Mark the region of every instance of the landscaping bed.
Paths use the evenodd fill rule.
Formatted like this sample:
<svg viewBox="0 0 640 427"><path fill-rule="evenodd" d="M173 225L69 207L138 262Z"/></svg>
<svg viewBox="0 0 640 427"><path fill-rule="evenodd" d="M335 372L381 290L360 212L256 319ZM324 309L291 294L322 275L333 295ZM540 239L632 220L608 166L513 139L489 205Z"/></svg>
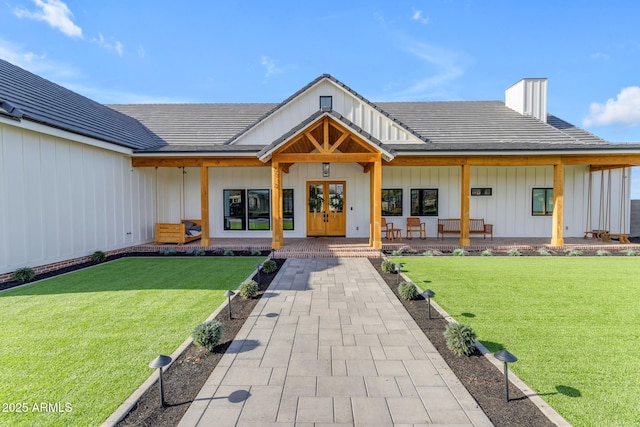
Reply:
<svg viewBox="0 0 640 427"><path fill-rule="evenodd" d="M215 317L222 325L222 337L221 342L212 353L191 343L186 349L163 374L166 407L161 407L159 387L156 381L142 396L126 417L116 425L121 427L130 426L174 426L178 424L250 314L261 296L265 292L285 261L284 259L274 259L278 267L276 271L269 274L262 272L252 278L259 284L259 291L256 297L252 299L245 299L237 294L232 300L232 319L229 319L228 309L223 310Z"/></svg>
<svg viewBox="0 0 640 427"><path fill-rule="evenodd" d="M505 402L504 395L504 380L503 373L492 364L478 351L468 357L455 355L447 348L444 333L448 321L444 318L432 307L430 321L428 317L427 302L421 295L415 300L408 301L400 298L397 289L397 275L382 272L380 259L371 259L370 261L422 330L461 382L474 398L488 417L497 427L504 426L525 425L530 427L554 425L520 390L511 384L509 388L509 402Z"/></svg>

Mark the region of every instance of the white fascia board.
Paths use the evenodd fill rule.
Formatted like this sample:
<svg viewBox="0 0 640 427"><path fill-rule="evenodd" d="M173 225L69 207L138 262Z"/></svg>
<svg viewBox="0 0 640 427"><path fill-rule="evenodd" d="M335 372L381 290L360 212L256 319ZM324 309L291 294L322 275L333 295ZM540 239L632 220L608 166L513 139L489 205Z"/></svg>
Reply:
<svg viewBox="0 0 640 427"><path fill-rule="evenodd" d="M54 137L68 140L98 148L130 156L133 154L133 149L125 147L112 143L96 139L60 129L45 125L25 119L16 120L0 117L0 122L11 126Z"/></svg>
<svg viewBox="0 0 640 427"><path fill-rule="evenodd" d="M619 149L610 150L607 149L603 150L526 150L504 151L454 151L437 151L439 152L429 151L419 152L413 151L409 152L397 151L396 156L425 156L425 155L437 157L438 156L450 156L455 155L475 157L476 156L497 155L495 156L512 155L526 156L537 155L545 155L549 156L558 155L580 155L617 154L640 154L640 149L627 149L623 150Z"/></svg>
<svg viewBox="0 0 640 427"><path fill-rule="evenodd" d="M136 152L132 154L132 157L201 157L256 157L257 152L204 152L200 151L188 152L185 151L181 152L174 152L170 151L168 152Z"/></svg>

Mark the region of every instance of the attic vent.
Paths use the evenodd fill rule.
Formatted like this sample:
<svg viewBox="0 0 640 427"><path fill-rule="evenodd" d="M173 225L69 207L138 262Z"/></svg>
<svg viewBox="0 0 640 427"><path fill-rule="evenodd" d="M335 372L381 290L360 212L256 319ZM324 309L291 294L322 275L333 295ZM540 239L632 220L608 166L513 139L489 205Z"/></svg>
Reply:
<svg viewBox="0 0 640 427"><path fill-rule="evenodd" d="M319 100L320 104L320 110L323 111L331 111L332 109L332 96L320 96Z"/></svg>

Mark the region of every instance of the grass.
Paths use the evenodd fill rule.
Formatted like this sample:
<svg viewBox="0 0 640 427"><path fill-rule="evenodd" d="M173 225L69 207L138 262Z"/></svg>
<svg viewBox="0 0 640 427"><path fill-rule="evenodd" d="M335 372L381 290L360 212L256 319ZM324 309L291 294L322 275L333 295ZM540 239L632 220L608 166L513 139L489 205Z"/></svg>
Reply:
<svg viewBox="0 0 640 427"><path fill-rule="evenodd" d="M640 354L638 347L640 336L640 287L637 279L640 260L626 257L464 257L405 257L394 261L404 264L403 270L421 289L430 288L436 293L435 300L459 322L470 324L476 332L479 340L492 352L505 348L520 358L509 367L555 409L573 425L588 426L610 425L621 426L637 425L640 415L640 406L636 403L640 392Z"/></svg>
<svg viewBox="0 0 640 427"><path fill-rule="evenodd" d="M200 257L196 258L127 258L0 293L0 343L0 425L48 426L69 425L100 425L152 372L147 364L159 354L169 355L187 338L194 327L205 319L224 301L224 290L237 288L263 258L246 257L221 259ZM26 410L16 414L16 409Z"/></svg>

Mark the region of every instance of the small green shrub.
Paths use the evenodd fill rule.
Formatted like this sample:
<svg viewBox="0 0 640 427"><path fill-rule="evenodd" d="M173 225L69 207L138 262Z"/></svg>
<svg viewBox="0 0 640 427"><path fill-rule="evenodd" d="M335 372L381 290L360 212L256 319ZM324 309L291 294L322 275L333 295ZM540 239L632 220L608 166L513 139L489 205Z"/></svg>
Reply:
<svg viewBox="0 0 640 427"><path fill-rule="evenodd" d="M104 252L100 251L95 251L91 256L91 261L94 263L101 263L105 261L106 259L106 255Z"/></svg>
<svg viewBox="0 0 640 427"><path fill-rule="evenodd" d="M215 319L213 320L201 323L195 327L191 334L195 344L201 347L208 349L209 351L213 351L215 347L219 344L222 334L222 324Z"/></svg>
<svg viewBox="0 0 640 427"><path fill-rule="evenodd" d="M261 251L258 249L254 249L256 248L252 249L251 248L250 252L252 256L259 256L261 255Z"/></svg>
<svg viewBox="0 0 640 427"><path fill-rule="evenodd" d="M485 256L488 257L493 256L493 252L489 249L484 250L481 254L481 256Z"/></svg>
<svg viewBox="0 0 640 427"><path fill-rule="evenodd" d="M204 250L200 249L193 251L193 255L197 257L204 256L206 255L206 252Z"/></svg>
<svg viewBox="0 0 640 427"><path fill-rule="evenodd" d="M509 250L508 253L509 256L520 256L523 254L517 248L513 248Z"/></svg>
<svg viewBox="0 0 640 427"><path fill-rule="evenodd" d="M390 259L386 258L382 261L381 265L381 269L386 273L395 273L395 263Z"/></svg>
<svg viewBox="0 0 640 427"><path fill-rule="evenodd" d="M626 252L627 257L628 256L638 256L638 252L635 250L631 249Z"/></svg>
<svg viewBox="0 0 640 427"><path fill-rule="evenodd" d="M223 252L223 256L234 256L235 254L233 250L229 249L225 249Z"/></svg>
<svg viewBox="0 0 640 427"><path fill-rule="evenodd" d="M434 252L431 250L427 250L422 253L422 256L428 257L432 257L434 256Z"/></svg>
<svg viewBox="0 0 640 427"><path fill-rule="evenodd" d="M401 298L405 300L412 300L416 299L418 295L418 291L416 287L413 283L404 281L398 285L398 292Z"/></svg>
<svg viewBox="0 0 640 427"><path fill-rule="evenodd" d="M240 285L239 290L240 295L244 298L249 299L253 298L257 295L258 291L258 283L253 280L247 280Z"/></svg>
<svg viewBox="0 0 640 427"><path fill-rule="evenodd" d="M465 251L463 249L459 248L455 249L454 249L452 253L453 256L465 256L467 255Z"/></svg>
<svg viewBox="0 0 640 427"><path fill-rule="evenodd" d="M165 249L163 253L164 256L171 256L176 254L176 251L172 249Z"/></svg>
<svg viewBox="0 0 640 427"><path fill-rule="evenodd" d="M470 325L465 325L458 323L449 323L446 328L444 335L446 339L446 345L452 352L458 356L462 356L463 355L468 356L474 353L476 348L475 347L476 334L473 330Z"/></svg>
<svg viewBox="0 0 640 427"><path fill-rule="evenodd" d="M542 248L538 250L538 254L541 256L551 256L552 254L552 252L545 248Z"/></svg>
<svg viewBox="0 0 640 427"><path fill-rule="evenodd" d="M581 256L583 255L582 251L574 249L567 253L567 256Z"/></svg>
<svg viewBox="0 0 640 427"><path fill-rule="evenodd" d="M263 263L262 270L265 273L270 274L276 271L277 269L277 265L275 261L271 259L269 259Z"/></svg>
<svg viewBox="0 0 640 427"><path fill-rule="evenodd" d="M598 250L596 253L597 256L608 256L612 254L609 251L600 249L602 250Z"/></svg>
<svg viewBox="0 0 640 427"><path fill-rule="evenodd" d="M393 250L391 254L393 255L391 256L402 256L403 254L403 250L401 249L399 250Z"/></svg>
<svg viewBox="0 0 640 427"><path fill-rule="evenodd" d="M36 275L34 270L32 268L28 267L25 267L18 269L14 272L12 276L15 281L24 283L30 281L34 279Z"/></svg>

